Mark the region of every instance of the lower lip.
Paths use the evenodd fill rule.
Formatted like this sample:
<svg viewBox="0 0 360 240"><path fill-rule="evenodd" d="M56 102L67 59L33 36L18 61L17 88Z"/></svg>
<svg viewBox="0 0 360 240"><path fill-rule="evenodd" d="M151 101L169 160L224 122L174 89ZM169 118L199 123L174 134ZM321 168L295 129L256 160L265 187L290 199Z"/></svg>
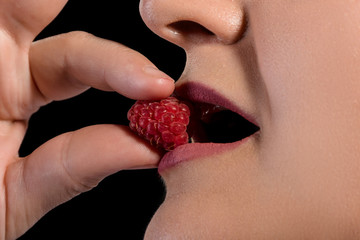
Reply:
<svg viewBox="0 0 360 240"><path fill-rule="evenodd" d="M166 170L174 167L179 164L190 160L194 160L206 157L211 155L220 154L233 149L241 145L248 140L251 136L243 139L232 143L193 143L182 145L176 148L176 149L165 154L161 160L158 166L158 171L160 174Z"/></svg>

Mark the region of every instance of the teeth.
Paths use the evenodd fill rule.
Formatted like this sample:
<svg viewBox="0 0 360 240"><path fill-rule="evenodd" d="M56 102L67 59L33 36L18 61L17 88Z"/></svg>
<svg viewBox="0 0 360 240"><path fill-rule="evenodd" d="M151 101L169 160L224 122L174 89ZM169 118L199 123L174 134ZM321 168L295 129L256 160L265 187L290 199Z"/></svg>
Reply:
<svg viewBox="0 0 360 240"><path fill-rule="evenodd" d="M237 141L251 135L255 132L259 130L259 128L248 121L237 113L218 105L216 105L205 103L198 103L195 108L193 112L192 119L190 122L188 130L189 136L189 143L203 143L207 142L224 143L228 143Z"/></svg>
<svg viewBox="0 0 360 240"><path fill-rule="evenodd" d="M200 113L201 111L200 120L206 123L209 123L210 119L210 116L215 113L225 110L227 109L223 107L218 105L206 104L202 104L200 107Z"/></svg>
<svg viewBox="0 0 360 240"><path fill-rule="evenodd" d="M188 131L189 137L188 142L191 143L208 142L208 137L206 132L204 128L204 125L211 123L212 119L212 116L217 113L228 109L221 106L205 103L201 103L196 106L198 107L194 113L193 112L192 119L188 127Z"/></svg>

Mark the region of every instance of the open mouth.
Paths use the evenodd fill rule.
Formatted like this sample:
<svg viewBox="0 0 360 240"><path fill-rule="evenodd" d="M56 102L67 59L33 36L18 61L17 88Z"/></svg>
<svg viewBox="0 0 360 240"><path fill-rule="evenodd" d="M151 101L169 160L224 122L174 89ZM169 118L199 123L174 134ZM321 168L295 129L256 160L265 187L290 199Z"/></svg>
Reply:
<svg viewBox="0 0 360 240"><path fill-rule="evenodd" d="M190 120L187 131L189 135L189 144L185 144L178 147L173 151L167 152L160 161L158 168L159 173L165 174L165 170L170 169L180 163L202 158L216 154L220 154L241 146L245 146L249 139L261 130L254 116L256 114L249 114L249 108L246 112L245 105L241 108L226 97L215 90L199 83L189 82L177 87L174 95L181 100L189 103L191 113Z"/></svg>
<svg viewBox="0 0 360 240"><path fill-rule="evenodd" d="M182 162L198 159L216 154L220 154L238 147L244 144L246 139L250 139L256 132L261 131L259 127L248 120L241 114L236 112L236 108L233 107L225 102L224 106L229 106L229 108L223 107L219 105L205 102L196 102L192 101L191 109L190 122L188 126L189 142L191 144L185 144L180 146L173 151L167 152L159 163L158 170L160 174L165 172L165 170L173 167ZM234 111L228 108L235 109Z"/></svg>
<svg viewBox="0 0 360 240"><path fill-rule="evenodd" d="M188 131L190 136L189 141L193 143L195 142L204 143L208 142L217 143L230 143L239 141L259 131L259 127L249 121L239 114L231 110L221 106L208 103L194 103L193 111L191 116L191 120Z"/></svg>

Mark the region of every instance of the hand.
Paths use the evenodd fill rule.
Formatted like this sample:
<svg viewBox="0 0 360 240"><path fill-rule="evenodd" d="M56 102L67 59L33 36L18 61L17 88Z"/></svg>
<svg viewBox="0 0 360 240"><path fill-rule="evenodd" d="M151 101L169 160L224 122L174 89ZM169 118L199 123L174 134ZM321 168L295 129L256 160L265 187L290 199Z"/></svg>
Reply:
<svg viewBox="0 0 360 240"><path fill-rule="evenodd" d="M92 87L107 91L116 91L127 97L135 99L149 99L166 97L174 91L173 79L156 69L150 61L140 54L117 43L101 39L83 32L73 32L34 42L35 36L61 11L67 0L0 0L0 93L0 182L0 239L14 239L22 234L47 212L56 206L95 186L105 177L122 169L153 167L159 162L160 154L129 131L127 127L112 125L98 125L63 134L49 141L25 158L18 157L18 150L26 131L27 123L31 115L40 107L54 100L62 100L79 94Z"/></svg>

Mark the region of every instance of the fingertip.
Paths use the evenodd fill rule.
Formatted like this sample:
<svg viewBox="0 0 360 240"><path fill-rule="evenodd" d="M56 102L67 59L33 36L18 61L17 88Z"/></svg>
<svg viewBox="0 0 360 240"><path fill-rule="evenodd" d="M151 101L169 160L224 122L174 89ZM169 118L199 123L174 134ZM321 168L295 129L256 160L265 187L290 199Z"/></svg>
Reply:
<svg viewBox="0 0 360 240"><path fill-rule="evenodd" d="M146 66L140 71L142 72L132 73L132 80L128 81L119 81L115 84L112 87L121 94L129 98L136 100L156 100L165 98L169 96L174 92L175 88L175 81L169 76L163 72L152 67ZM123 86L124 82L127 86ZM123 90L126 89L126 91Z"/></svg>
<svg viewBox="0 0 360 240"><path fill-rule="evenodd" d="M162 99L168 97L174 92L175 88L175 82L173 79L169 78L160 78L155 80L155 86L152 88L158 88L157 92L152 96L150 94L150 99Z"/></svg>
<svg viewBox="0 0 360 240"><path fill-rule="evenodd" d="M173 79L165 73L160 70L153 65L145 65L142 69L143 78L136 79L137 83L136 85L139 89L134 99L141 100L152 100L165 98L171 95L175 88L175 80Z"/></svg>
<svg viewBox="0 0 360 240"><path fill-rule="evenodd" d="M74 133L66 155L68 156L69 169L72 169L73 175L80 176L84 178L91 175L93 179L101 179L118 171L127 169L152 168L156 167L162 155L159 151L137 136L127 127L123 126L108 124L110 125L99 125L86 127L75 132ZM86 166L82 165L86 161Z"/></svg>
<svg viewBox="0 0 360 240"><path fill-rule="evenodd" d="M149 76L154 78L152 82L153 83L148 83L150 88L150 89L147 90L150 95L150 99L154 97L151 96L153 93L155 98L164 98L170 96L173 92L175 88L175 80L154 66L152 65L147 65L143 67L143 72ZM153 91L156 90L156 92Z"/></svg>

